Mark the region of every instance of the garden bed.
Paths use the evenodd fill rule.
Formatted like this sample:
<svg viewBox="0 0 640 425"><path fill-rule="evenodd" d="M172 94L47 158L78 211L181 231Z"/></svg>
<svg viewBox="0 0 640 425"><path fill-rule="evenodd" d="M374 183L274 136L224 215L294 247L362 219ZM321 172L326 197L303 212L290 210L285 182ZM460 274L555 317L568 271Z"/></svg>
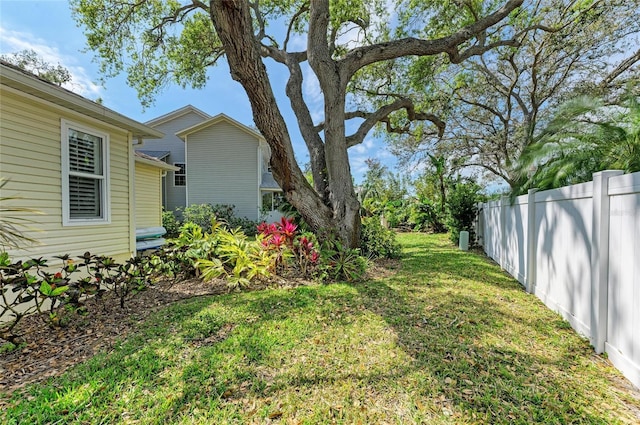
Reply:
<svg viewBox="0 0 640 425"><path fill-rule="evenodd" d="M28 384L42 381L49 377L60 375L70 367L83 361L100 352L107 352L119 341L124 339L145 319L152 313L174 302L198 296L225 294L231 292L227 282L221 279L204 282L199 279L195 278L176 283L162 282L152 286L149 290L131 296L124 308L120 308L118 297L105 295L100 303L90 299L86 301L87 313L81 316L75 314L67 316L69 324L59 328L50 327L46 320L36 315L24 318L18 326L18 333L22 335L25 342L16 348L11 344L0 340L0 392L11 392ZM390 276L399 266L399 260L380 259L370 265L367 278L381 278ZM271 287L295 287L303 285L314 285L310 281L299 279L284 279L276 277L266 282L254 284L250 290L259 290Z"/></svg>
<svg viewBox="0 0 640 425"><path fill-rule="evenodd" d="M0 363L21 383L1 390L0 422L15 423L397 423L416 424L551 423L636 424L640 419L640 399L636 390L563 321L483 255L458 250L442 235L402 234L404 253L400 269L392 262L362 282L321 285L288 281L272 282L266 290L208 296L199 294L227 292L225 285L215 289L196 281L172 288L158 287L158 299L145 292L127 301L129 315L118 315L111 327L84 325L50 344L58 336L42 324L33 325L32 345L0 356ZM74 361L87 360L53 380L15 389L50 372L57 375L65 366L58 362L75 357ZM163 304L186 297L192 298L160 308ZM98 316L86 316L86 322L98 321Z"/></svg>

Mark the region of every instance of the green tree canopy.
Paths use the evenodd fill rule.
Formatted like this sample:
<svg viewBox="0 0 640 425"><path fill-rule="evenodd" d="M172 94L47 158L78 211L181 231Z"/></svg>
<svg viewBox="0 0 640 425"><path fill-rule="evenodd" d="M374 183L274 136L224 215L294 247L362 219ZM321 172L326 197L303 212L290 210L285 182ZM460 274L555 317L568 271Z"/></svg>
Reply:
<svg viewBox="0 0 640 425"><path fill-rule="evenodd" d="M243 86L251 104L255 123L272 149L271 167L288 200L317 233L334 233L351 246L358 245L360 226L359 207L350 172L348 148L362 143L366 135L379 123L388 123L392 113L404 113L407 120L428 120L440 124L426 104L416 105L404 89L391 94L377 89L386 80L394 81L395 87L403 87L405 72L395 72L416 64L416 59L445 56L450 63L459 63L500 46L514 45L514 33L506 28L504 18L519 15L523 0L456 2L418 2L411 0L396 0L392 6L381 0L268 0L264 1L214 0L207 2L196 0L141 0L134 2L122 0L71 0L75 19L84 27L89 48L99 56L102 72L109 77L126 71L129 84L136 88L142 100L148 103L159 90L171 83L199 88L206 87L208 67L225 60L233 78ZM286 94L310 156L313 186L308 183L295 159L290 134L276 100L265 62L275 61L288 76ZM305 72L313 73L319 84L324 102L323 118L314 120L306 102L303 86ZM377 102L362 103L349 94L358 90L377 94Z"/></svg>
<svg viewBox="0 0 640 425"><path fill-rule="evenodd" d="M407 68L407 78L419 99L439 108L441 120L447 124L438 131L418 125L411 134L394 135L393 140L396 152L404 155L405 159L429 161L424 154L437 152L458 160L467 167L480 167L487 175L505 182L511 187L521 184L516 168L519 156L539 135L559 104L578 93L619 93L629 79L637 75L640 56L636 40L640 30L640 0L534 0L524 3L521 13L512 16L510 23L515 33L516 45L502 46L458 64L451 64L446 57L425 57L416 62L416 66ZM402 119L396 119L397 125L406 125Z"/></svg>
<svg viewBox="0 0 640 425"><path fill-rule="evenodd" d="M31 49L26 49L21 51L4 55L0 55L0 60L10 63L41 78L51 82L59 86L71 82L72 78L68 69L59 64L53 65L47 62L35 51Z"/></svg>

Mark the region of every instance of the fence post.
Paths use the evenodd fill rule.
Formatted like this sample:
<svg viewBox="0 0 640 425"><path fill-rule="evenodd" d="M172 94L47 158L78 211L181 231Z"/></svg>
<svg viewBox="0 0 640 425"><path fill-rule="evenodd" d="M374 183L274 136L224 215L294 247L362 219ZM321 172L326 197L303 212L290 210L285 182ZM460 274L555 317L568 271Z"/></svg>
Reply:
<svg viewBox="0 0 640 425"><path fill-rule="evenodd" d="M484 226L481 224L485 221L483 219L484 209L484 203L477 202L476 206L477 212L474 222L475 230L475 240L474 242L478 245L482 246L484 249Z"/></svg>
<svg viewBox="0 0 640 425"><path fill-rule="evenodd" d="M538 189L528 189L527 212L527 224L526 241L527 247L526 270L526 291L529 293L535 293L536 269L536 253L537 237L535 212L536 208L535 201L535 195Z"/></svg>
<svg viewBox="0 0 640 425"><path fill-rule="evenodd" d="M590 337L591 343L598 354L604 352L605 344L607 338L608 278L609 244L610 202L608 194L608 178L623 174L623 171L611 170L598 172L593 174L593 202L592 225L591 262L591 310Z"/></svg>
<svg viewBox="0 0 640 425"><path fill-rule="evenodd" d="M499 263L502 269L506 269L506 260L507 256L506 252L507 244L507 234L506 230L507 214L507 207L509 204L509 196L502 196L500 203L500 233L501 237Z"/></svg>

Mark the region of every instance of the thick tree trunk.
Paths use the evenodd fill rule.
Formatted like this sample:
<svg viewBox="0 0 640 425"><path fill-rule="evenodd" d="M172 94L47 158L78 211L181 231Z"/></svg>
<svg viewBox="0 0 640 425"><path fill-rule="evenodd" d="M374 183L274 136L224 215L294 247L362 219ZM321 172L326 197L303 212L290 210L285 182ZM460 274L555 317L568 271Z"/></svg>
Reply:
<svg viewBox="0 0 640 425"><path fill-rule="evenodd" d="M309 64L318 78L324 97L324 106L325 120L324 124L325 156L331 203L339 237L351 247L359 246L361 226L360 213L360 205L355 194L350 167L347 146L345 123L346 89L349 77L346 68L341 67L333 58L328 42L329 12L329 0L316 0L310 10L310 18L307 51Z"/></svg>
<svg viewBox="0 0 640 425"><path fill-rule="evenodd" d="M284 191L287 198L320 237L335 236L351 247L359 246L360 227L359 204L355 195L349 166L344 127L344 107L345 91L342 84L333 85L332 93L325 93L327 123L326 121L324 151L310 151L316 174L324 176L325 172L317 172L326 160L326 176L328 186L330 206L326 204L326 192L319 194L310 186L296 162L289 134L274 97L267 73L261 58L260 47L254 38L250 12L246 1L214 0L210 8L212 21L225 50L232 77L243 85L251 103L255 122L272 150L271 165L276 179Z"/></svg>
<svg viewBox="0 0 640 425"><path fill-rule="evenodd" d="M321 196L307 182L296 161L286 125L277 105L260 52L260 47L254 38L251 17L247 2L230 0L214 0L211 5L210 12L212 21L225 50L232 77L243 85L251 104L255 123L272 149L271 165L275 177L289 201L299 212L316 233L325 237L333 234L352 247L359 245L359 232L360 228L359 207L353 188L344 138L344 119L342 123L342 146L334 146L324 152L327 159L327 173L329 184L331 208L324 203ZM338 129L327 131L332 141L340 131L339 120L330 120L330 124ZM344 99L340 104L344 115Z"/></svg>

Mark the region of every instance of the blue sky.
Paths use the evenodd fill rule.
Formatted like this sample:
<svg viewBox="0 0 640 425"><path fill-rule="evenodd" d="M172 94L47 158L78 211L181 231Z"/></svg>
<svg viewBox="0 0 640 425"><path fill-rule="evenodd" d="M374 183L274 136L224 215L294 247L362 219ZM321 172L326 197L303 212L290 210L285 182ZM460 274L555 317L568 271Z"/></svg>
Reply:
<svg viewBox="0 0 640 425"><path fill-rule="evenodd" d="M242 87L230 77L226 62L210 70L208 86L202 90L183 89L176 86L169 87L157 96L155 104L144 110L139 101L135 90L127 86L125 75L107 80L103 87L99 82L100 74L92 52L82 52L86 46L84 34L72 18L68 2L61 0L36 1L32 0L0 0L0 55L32 48L48 62L65 66L72 73L73 83L69 89L92 100L101 98L105 106L129 117L143 122L190 104L211 115L224 113L249 126L253 126L249 102ZM294 116L284 93L284 86L287 76L286 72L275 64L268 67L276 96L289 128L299 162L307 162L308 155L296 125ZM386 148L384 142L375 138L371 135L360 145L349 150L354 179L360 181L366 168L364 162L367 158L376 157L393 170L395 159ZM322 119L321 94L317 83L308 72L305 76L305 94L315 119Z"/></svg>

